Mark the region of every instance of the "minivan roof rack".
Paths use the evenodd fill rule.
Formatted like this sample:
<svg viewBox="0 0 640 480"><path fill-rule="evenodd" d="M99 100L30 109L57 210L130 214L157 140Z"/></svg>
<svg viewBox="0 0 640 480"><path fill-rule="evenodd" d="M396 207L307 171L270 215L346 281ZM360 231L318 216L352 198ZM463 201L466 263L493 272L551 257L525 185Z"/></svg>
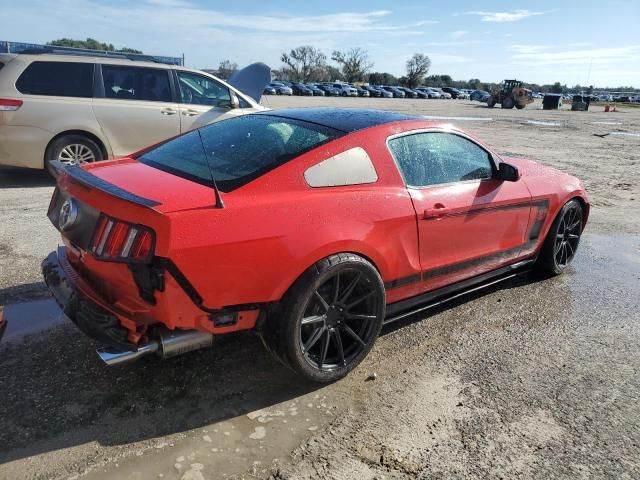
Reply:
<svg viewBox="0 0 640 480"><path fill-rule="evenodd" d="M109 58L126 59L133 61L143 61L176 65L183 65L183 57L178 57L158 56L111 51L98 50L56 46L50 45L43 45L13 42L0 41L0 53L31 54L37 55L42 54L69 55L73 55L99 57Z"/></svg>

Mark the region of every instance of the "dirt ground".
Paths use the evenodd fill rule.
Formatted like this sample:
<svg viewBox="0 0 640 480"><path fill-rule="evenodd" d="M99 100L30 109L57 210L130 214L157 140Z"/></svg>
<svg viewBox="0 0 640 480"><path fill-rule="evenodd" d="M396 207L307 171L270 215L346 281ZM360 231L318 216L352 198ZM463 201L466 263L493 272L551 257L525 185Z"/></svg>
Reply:
<svg viewBox="0 0 640 480"><path fill-rule="evenodd" d="M438 117L474 133L502 153L528 157L580 177L594 202L591 217L573 266L561 277L546 279L527 275L385 328L372 353L348 378L329 386L308 385L271 360L253 334L239 334L218 339L213 348L162 362L153 358L126 366L106 368L95 355L95 345L59 315L40 278L39 263L58 243L58 236L45 215L53 184L45 173L0 169L0 301L11 324L0 347L0 478L176 479L261 478L286 479L593 478L640 479L640 210L640 107L607 114L592 105L591 112L541 111L538 103L523 110L488 109L475 102L446 100L298 98L268 97L263 102L273 108L320 105L378 108Z"/></svg>

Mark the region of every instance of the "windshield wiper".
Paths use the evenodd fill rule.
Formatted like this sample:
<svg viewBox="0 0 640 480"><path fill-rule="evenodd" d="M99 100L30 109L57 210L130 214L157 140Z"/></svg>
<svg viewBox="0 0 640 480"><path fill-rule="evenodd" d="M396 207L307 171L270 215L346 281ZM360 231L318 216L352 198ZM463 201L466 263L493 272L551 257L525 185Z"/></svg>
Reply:
<svg viewBox="0 0 640 480"><path fill-rule="evenodd" d="M210 175L214 190L215 194L215 201L216 199L215 208L224 208L224 204L221 197L219 190L217 186L215 178L213 174L213 171L209 157L199 128L197 131L200 139L201 144Z"/></svg>

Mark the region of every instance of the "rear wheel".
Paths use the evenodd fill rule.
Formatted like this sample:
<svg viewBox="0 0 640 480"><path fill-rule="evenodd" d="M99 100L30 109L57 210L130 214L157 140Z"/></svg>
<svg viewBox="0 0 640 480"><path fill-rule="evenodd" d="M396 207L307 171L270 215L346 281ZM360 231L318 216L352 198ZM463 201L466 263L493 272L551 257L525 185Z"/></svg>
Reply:
<svg viewBox="0 0 640 480"><path fill-rule="evenodd" d="M503 109L512 109L514 106L514 101L512 97L505 97L502 102L502 104L501 104Z"/></svg>
<svg viewBox="0 0 640 480"><path fill-rule="evenodd" d="M385 296L383 283L379 274L370 262L354 254L343 253L331 256L317 263L306 271L291 288L276 311L268 318L261 334L266 347L284 364L309 380L320 382L331 382L343 377L360 363L372 348L381 328L385 312Z"/></svg>
<svg viewBox="0 0 640 480"><path fill-rule="evenodd" d="M45 154L45 166L50 173L55 176L56 173L50 162L56 160L65 165L76 165L103 160L104 156L100 146L94 141L86 136L79 134L64 135L50 144Z"/></svg>
<svg viewBox="0 0 640 480"><path fill-rule="evenodd" d="M578 200L574 199L568 202L563 206L551 227L548 233L537 261L537 268L542 271L555 275L561 274L571 262L574 257L578 247L583 227L583 211L581 203Z"/></svg>

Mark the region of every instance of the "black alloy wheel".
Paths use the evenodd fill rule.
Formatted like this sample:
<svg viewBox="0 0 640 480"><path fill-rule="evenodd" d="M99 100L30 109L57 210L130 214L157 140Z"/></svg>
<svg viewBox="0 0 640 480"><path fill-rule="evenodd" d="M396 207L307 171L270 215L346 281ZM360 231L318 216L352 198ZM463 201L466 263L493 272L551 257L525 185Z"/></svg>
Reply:
<svg viewBox="0 0 640 480"><path fill-rule="evenodd" d="M339 253L323 259L311 267L294 283L276 309L267 319L260 331L265 346L281 362L307 379L317 382L331 382L343 377L363 360L371 349L381 329L386 307L384 285L378 272L368 260L351 253Z"/></svg>
<svg viewBox="0 0 640 480"><path fill-rule="evenodd" d="M572 260L577 250L582 229L582 213L580 205L572 204L564 213L558 227L556 234L554 249L554 256L556 263L559 267L564 269Z"/></svg>
<svg viewBox="0 0 640 480"><path fill-rule="evenodd" d="M553 223L546 238L539 256L537 264L538 269L556 275L560 274L564 271L574 258L578 248L583 228L583 222L584 214L582 205L578 200L572 199L563 206Z"/></svg>
<svg viewBox="0 0 640 480"><path fill-rule="evenodd" d="M308 302L300 322L299 346L305 358L314 369L329 370L346 367L361 353L377 335L376 326L379 308L375 286L370 284L358 269L346 269L337 272L314 291Z"/></svg>

